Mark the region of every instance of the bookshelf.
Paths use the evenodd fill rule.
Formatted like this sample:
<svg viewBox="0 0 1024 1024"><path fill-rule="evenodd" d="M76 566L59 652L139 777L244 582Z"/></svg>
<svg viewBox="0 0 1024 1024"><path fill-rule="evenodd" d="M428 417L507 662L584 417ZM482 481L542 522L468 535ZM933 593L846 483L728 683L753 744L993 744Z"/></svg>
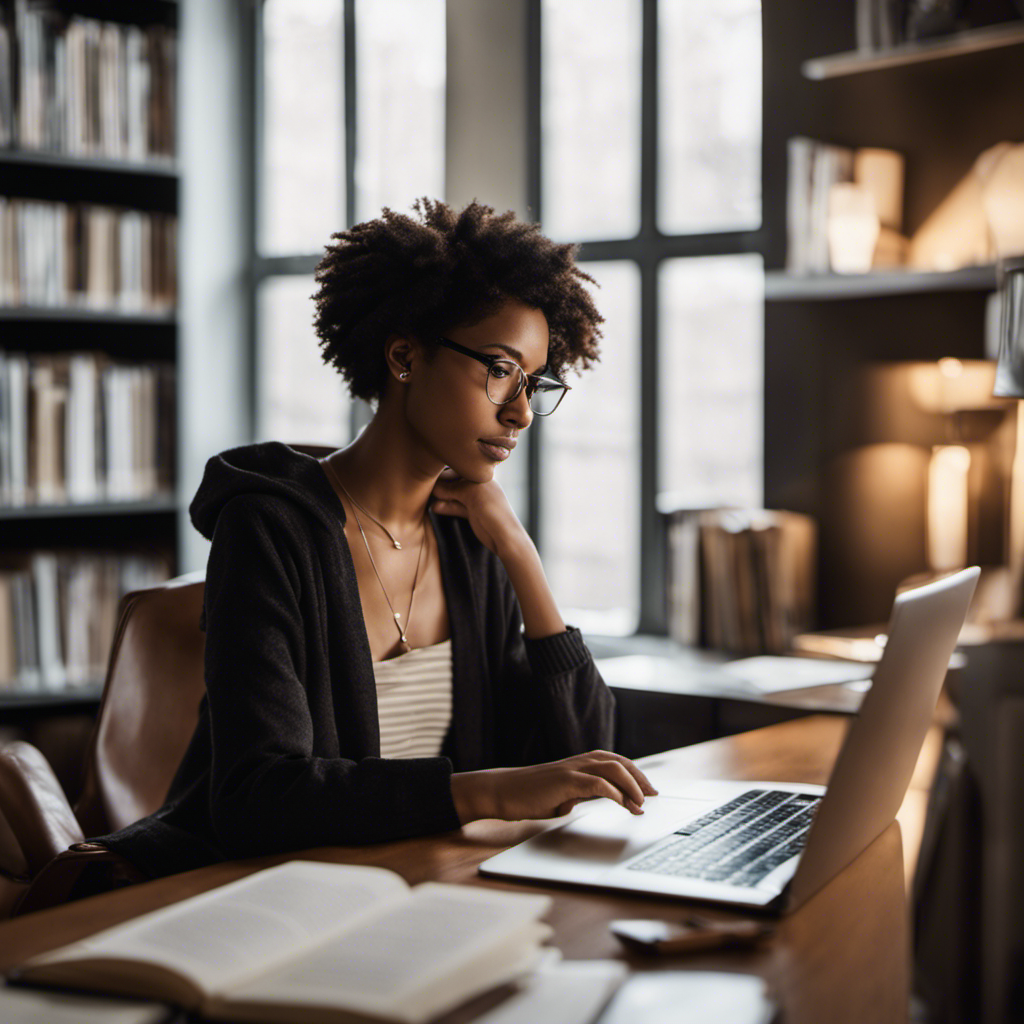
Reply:
<svg viewBox="0 0 1024 1024"><path fill-rule="evenodd" d="M858 50L807 60L802 64L802 72L807 79L817 80L906 66L910 64L960 56L1003 47L1024 46L1024 22L1009 22L964 31L951 35L913 42L874 52Z"/></svg>
<svg viewBox="0 0 1024 1024"><path fill-rule="evenodd" d="M178 174L177 166L171 158L157 159L153 158L142 161L133 161L85 156L69 156L54 152L9 149L0 149L0 166L8 168L21 167L30 168L37 172L41 169L71 170L77 174L93 173L110 175L127 174L134 177L145 176L160 178L176 179Z"/></svg>
<svg viewBox="0 0 1024 1024"><path fill-rule="evenodd" d="M980 153L999 142L1024 140L1024 23L1017 21L873 53L855 51L855 0L821 6L806 0L781 0L764 6L763 193L766 242L764 491L766 507L804 512L820 523L818 624L823 629L885 621L896 583L925 568L924 477L930 444L948 443L949 422L905 407L897 415L863 390L865 376L876 368L885 374L908 362L984 358L986 309L997 282L994 267L978 265L946 273L921 273L895 269L859 275L817 274L799 276L786 272L787 142L797 135L848 148L871 146L897 150L905 155L904 233L911 235L971 168ZM986 532L972 525L970 558L998 562L999 523L989 518Z"/></svg>
<svg viewBox="0 0 1024 1024"><path fill-rule="evenodd" d="M26 306L0 306L0 321L23 322L98 323L108 325L131 325L140 327L153 326L174 326L176 317L173 312L139 313L126 313L111 311L80 309L72 307L54 308Z"/></svg>
<svg viewBox="0 0 1024 1024"><path fill-rule="evenodd" d="M919 294L931 292L966 291L990 292L996 288L996 270L993 265L964 268L944 273L932 273L903 270L880 271L867 274L798 275L781 271L769 271L765 278L765 297L767 301L806 300L821 300Z"/></svg>
<svg viewBox="0 0 1024 1024"><path fill-rule="evenodd" d="M7 28L11 56L13 101L0 147L0 198L17 201L20 252L8 242L6 272L0 255L0 355L23 357L27 367L53 365L58 449L52 460L39 454L42 391L25 390L37 404L23 419L32 434L26 494L11 484L11 454L0 476L0 569L8 575L28 573L34 586L37 675L22 676L20 685L4 686L5 665L0 663L0 724L22 723L33 716L92 710L98 703L118 593L176 571L179 505L175 470L178 345L176 276L180 173L175 156L179 5L173 0L53 0L46 4L0 0L0 19ZM85 648L83 620L59 626L63 671L47 672L39 602L40 571L36 563L60 552L62 561L43 567L62 589L61 608L80 606L94 584L105 638L101 660L91 639ZM45 65L64 68L67 87L50 89L46 76L20 73L36 53ZM30 281L33 270L59 278L42 299ZM84 386L61 376L74 361L90 368ZM59 479L52 496L39 473L49 459ZM63 232L68 244L44 248L46 231ZM95 88L85 88L85 71L76 78L76 66L95 69ZM74 440L76 426L96 424L76 432L91 438L83 447ZM37 83L30 100L25 82Z"/></svg>

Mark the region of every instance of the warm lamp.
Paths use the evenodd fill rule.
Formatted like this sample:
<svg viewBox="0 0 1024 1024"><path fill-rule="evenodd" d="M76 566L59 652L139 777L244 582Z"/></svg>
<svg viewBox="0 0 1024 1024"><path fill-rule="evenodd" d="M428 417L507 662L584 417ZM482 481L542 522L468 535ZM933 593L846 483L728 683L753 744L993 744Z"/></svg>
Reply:
<svg viewBox="0 0 1024 1024"><path fill-rule="evenodd" d="M967 562L968 533L970 452L966 447L959 445L942 445L933 447L928 474L927 535L927 549L929 565L933 572L941 572L963 568Z"/></svg>

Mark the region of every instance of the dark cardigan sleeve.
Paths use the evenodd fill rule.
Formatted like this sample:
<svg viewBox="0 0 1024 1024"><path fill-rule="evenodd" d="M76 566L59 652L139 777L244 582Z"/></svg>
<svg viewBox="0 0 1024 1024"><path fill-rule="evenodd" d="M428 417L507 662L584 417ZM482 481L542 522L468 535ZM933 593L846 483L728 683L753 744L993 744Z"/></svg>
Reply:
<svg viewBox="0 0 1024 1024"><path fill-rule="evenodd" d="M508 764L531 764L554 760L593 749L613 749L615 702L577 628L570 626L565 632L539 639L527 639L523 633L521 611L510 581L501 568L499 582L506 628L498 699L500 739L499 748Z"/></svg>
<svg viewBox="0 0 1024 1024"><path fill-rule="evenodd" d="M315 576L290 535L286 518L274 514L273 506L235 498L222 509L213 540L206 581L206 676L212 745L209 812L217 842L231 857L324 845L378 842L459 828L450 786L451 762L445 757L403 760L318 756L318 731L311 712L308 687L330 685L330 680L308 680L303 611L311 614Z"/></svg>

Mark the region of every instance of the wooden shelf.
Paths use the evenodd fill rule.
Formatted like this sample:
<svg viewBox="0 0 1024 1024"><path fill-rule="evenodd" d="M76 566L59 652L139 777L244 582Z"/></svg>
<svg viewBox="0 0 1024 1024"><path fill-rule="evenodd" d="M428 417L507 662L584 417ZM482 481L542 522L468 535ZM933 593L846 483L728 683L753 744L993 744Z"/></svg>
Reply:
<svg viewBox="0 0 1024 1024"><path fill-rule="evenodd" d="M80 170L105 173L166 178L176 178L178 174L177 164L171 159L151 159L143 162L94 157L75 156L44 151L0 148L0 164Z"/></svg>
<svg viewBox="0 0 1024 1024"><path fill-rule="evenodd" d="M873 51L854 51L816 58L804 62L800 68L807 79L820 80L880 70L963 55L997 48L1024 44L1024 21L1012 21L945 36L906 43L887 50Z"/></svg>
<svg viewBox="0 0 1024 1024"><path fill-rule="evenodd" d="M59 689L40 690L0 689L0 712L14 712L44 711L50 713L72 710L94 710L102 697L103 679L92 682Z"/></svg>
<svg viewBox="0 0 1024 1024"><path fill-rule="evenodd" d="M0 306L0 320L30 322L50 321L55 322L81 322L115 324L160 325L174 325L176 321L176 313L142 312L135 313L68 307Z"/></svg>
<svg viewBox="0 0 1024 1024"><path fill-rule="evenodd" d="M991 291L997 288L996 271L993 265L961 268L950 272L925 272L906 270L890 270L861 275L797 275L782 271L772 271L765 274L765 297L767 301L790 301L862 298L934 292L961 291Z"/></svg>
<svg viewBox="0 0 1024 1024"><path fill-rule="evenodd" d="M174 496L163 496L156 498L139 501L112 501L93 503L77 503L13 506L0 506L0 520L63 519L70 517L103 516L128 516L176 513L178 509Z"/></svg>

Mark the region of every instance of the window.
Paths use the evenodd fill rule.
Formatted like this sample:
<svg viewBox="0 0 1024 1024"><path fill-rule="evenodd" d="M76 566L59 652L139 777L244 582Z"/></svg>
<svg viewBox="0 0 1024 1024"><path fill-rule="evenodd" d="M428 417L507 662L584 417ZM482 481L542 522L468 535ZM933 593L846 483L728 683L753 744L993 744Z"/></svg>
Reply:
<svg viewBox="0 0 1024 1024"><path fill-rule="evenodd" d="M345 217L345 133L343 76L340 66L344 40L341 0L265 0L262 10L262 151L259 163L260 197L258 215L260 252L268 256L316 252L326 241L325 227L342 224Z"/></svg>
<svg viewBox="0 0 1024 1024"><path fill-rule="evenodd" d="M640 222L641 4L636 0L542 0L542 123L544 228L551 237L576 241L609 238L628 238L636 234Z"/></svg>
<svg viewBox="0 0 1024 1024"><path fill-rule="evenodd" d="M345 444L352 436L362 410L348 398L343 381L322 365L313 328L313 270L332 234L359 220L376 216L384 204L403 212L414 197L444 193L445 0L261 0L258 38L257 247L254 259L256 354L256 436L296 443Z"/></svg>
<svg viewBox="0 0 1024 1024"><path fill-rule="evenodd" d="M568 378L573 389L550 419L544 420L541 495L541 536L546 574L572 622L588 631L617 634L635 631L639 598L639 575L640 409L640 276L636 263L624 260L580 264L597 281L600 308L605 319L601 363L577 379Z"/></svg>
<svg viewBox="0 0 1024 1024"><path fill-rule="evenodd" d="M553 589L567 619L595 632L619 633L663 628L656 504L661 492L691 506L762 502L763 278L760 183L761 145L761 23L760 0L534 0L536 91L541 144L533 171L535 205L546 233L582 244L580 262L601 286L594 298L607 321L601 359L538 434L540 540Z"/></svg>

